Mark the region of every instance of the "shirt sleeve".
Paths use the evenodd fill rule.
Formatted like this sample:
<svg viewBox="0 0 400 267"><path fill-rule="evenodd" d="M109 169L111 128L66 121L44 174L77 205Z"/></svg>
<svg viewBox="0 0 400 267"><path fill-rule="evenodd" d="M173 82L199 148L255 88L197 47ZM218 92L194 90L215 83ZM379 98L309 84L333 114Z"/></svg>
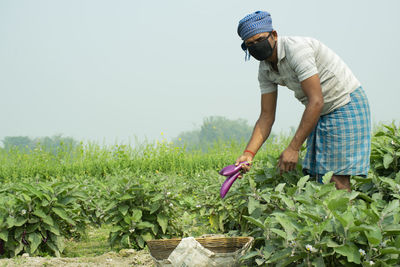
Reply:
<svg viewBox="0 0 400 267"><path fill-rule="evenodd" d="M267 72L261 67L261 63L260 65L258 74L258 78L261 94L264 94L274 92L277 90L277 84L270 81L267 76L266 74Z"/></svg>
<svg viewBox="0 0 400 267"><path fill-rule="evenodd" d="M290 66L296 74L298 78L299 82L301 82L312 76L319 73L316 64L315 58L314 51L311 46L307 45L304 45L303 47L297 48L293 51L291 56L289 56L289 64Z"/></svg>

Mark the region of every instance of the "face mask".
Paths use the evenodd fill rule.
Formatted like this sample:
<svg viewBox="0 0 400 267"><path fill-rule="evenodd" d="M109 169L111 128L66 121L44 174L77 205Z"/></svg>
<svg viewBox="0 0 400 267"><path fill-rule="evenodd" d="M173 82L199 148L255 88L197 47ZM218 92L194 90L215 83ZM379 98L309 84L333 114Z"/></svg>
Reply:
<svg viewBox="0 0 400 267"><path fill-rule="evenodd" d="M248 47L248 50L251 56L260 61L261 61L265 60L271 56L276 45L276 41L273 48L271 46L268 40L271 34L271 32L267 37L267 38L252 45Z"/></svg>

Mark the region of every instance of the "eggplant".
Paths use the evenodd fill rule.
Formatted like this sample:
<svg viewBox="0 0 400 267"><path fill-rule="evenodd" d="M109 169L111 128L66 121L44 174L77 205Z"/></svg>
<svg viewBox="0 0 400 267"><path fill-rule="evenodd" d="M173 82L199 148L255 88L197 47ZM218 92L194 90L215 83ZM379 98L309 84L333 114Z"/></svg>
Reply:
<svg viewBox="0 0 400 267"><path fill-rule="evenodd" d="M239 172L241 171L237 171L236 173L228 177L222 185L220 191L220 195L223 199L228 192L230 188L235 181L241 173Z"/></svg>
<svg viewBox="0 0 400 267"><path fill-rule="evenodd" d="M242 166L242 164L244 164L248 165L248 162L246 161L242 162L240 162L236 167L233 163L233 165L229 165L223 168L219 173L220 174L228 177L240 171Z"/></svg>

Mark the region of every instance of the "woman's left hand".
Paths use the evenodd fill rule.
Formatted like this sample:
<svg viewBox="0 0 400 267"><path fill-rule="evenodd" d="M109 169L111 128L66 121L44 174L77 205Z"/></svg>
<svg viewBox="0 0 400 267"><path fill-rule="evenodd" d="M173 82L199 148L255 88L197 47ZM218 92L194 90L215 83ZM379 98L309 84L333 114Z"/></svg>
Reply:
<svg viewBox="0 0 400 267"><path fill-rule="evenodd" d="M293 149L289 147L282 152L279 158L278 165L281 174L284 172L291 171L295 169L298 161L299 155L299 151Z"/></svg>

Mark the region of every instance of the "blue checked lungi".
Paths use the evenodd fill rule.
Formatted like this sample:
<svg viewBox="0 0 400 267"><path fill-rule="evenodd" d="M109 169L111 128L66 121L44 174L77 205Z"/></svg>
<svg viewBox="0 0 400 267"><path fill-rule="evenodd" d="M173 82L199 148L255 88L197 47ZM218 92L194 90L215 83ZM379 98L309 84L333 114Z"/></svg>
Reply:
<svg viewBox="0 0 400 267"><path fill-rule="evenodd" d="M339 108L328 114L321 116L316 126L307 139L307 150L305 158L303 161L303 172L317 178L320 182L322 176L331 170L336 175L354 175L367 176L370 165L369 163L371 146L371 127L370 110L368 100L362 87L360 86L350 94L351 100L348 104Z"/></svg>

